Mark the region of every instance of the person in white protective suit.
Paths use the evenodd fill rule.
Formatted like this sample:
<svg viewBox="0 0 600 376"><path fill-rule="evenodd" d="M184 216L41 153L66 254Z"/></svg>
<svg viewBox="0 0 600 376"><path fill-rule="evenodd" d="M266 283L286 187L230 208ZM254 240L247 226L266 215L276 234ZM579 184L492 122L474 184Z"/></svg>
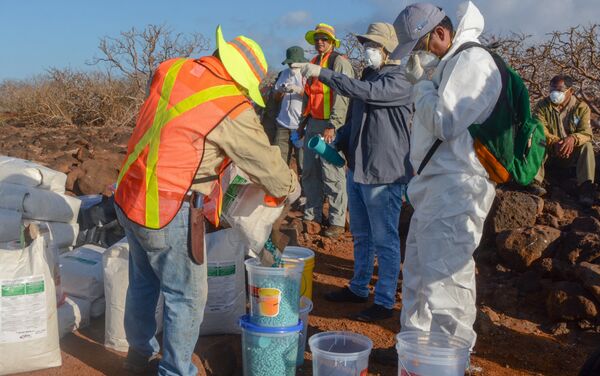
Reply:
<svg viewBox="0 0 600 376"><path fill-rule="evenodd" d="M398 38L402 42L394 52L393 59L399 59L410 56L407 66L407 77L415 84L413 90L415 113L412 128L410 158L415 169L425 162L429 150L438 138L442 142L420 172L408 185L408 197L415 209L410 225L403 271L401 326L403 332L411 330L441 332L460 337L475 345L476 335L473 329L476 313L475 264L472 256L481 239L484 223L495 196L495 186L474 152L474 141L468 130L469 125L483 122L489 117L500 95L502 86L500 73L491 55L482 48L469 48L455 55L455 51L466 42L477 41L484 27L484 17L471 1L459 5L458 18L459 24L455 31L450 20L441 9L432 4L420 3L408 6L400 14L394 23Z"/></svg>

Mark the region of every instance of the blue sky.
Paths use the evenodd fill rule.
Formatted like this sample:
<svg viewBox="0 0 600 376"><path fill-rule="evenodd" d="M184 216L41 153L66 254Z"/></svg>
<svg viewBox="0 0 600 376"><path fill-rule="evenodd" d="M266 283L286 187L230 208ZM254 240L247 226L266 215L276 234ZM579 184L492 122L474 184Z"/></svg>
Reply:
<svg viewBox="0 0 600 376"><path fill-rule="evenodd" d="M217 24L222 24L227 39L243 34L256 40L263 46L270 66L278 70L287 46L297 44L308 48L303 34L320 22L332 23L340 36L350 32L361 33L365 31L369 23L377 21L392 22L403 7L413 0L306 0L302 1L266 0L175 1L101 0L94 1L78 0L0 0L0 79L19 79L42 73L49 67L87 69L85 62L97 55L99 39L104 36L117 36L120 32L134 27L142 29L149 24L167 24L176 32L199 32L208 37L214 45L214 31ZM474 0L486 19L486 32L503 33L511 31L524 32L540 38L551 30L600 21L600 7L597 0ZM431 0L446 10L452 18L459 0Z"/></svg>

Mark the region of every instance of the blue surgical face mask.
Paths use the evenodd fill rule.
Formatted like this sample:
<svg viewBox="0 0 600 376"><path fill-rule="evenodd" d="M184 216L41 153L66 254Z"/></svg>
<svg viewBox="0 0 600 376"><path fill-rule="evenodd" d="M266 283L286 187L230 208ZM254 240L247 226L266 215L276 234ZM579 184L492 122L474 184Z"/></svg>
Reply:
<svg viewBox="0 0 600 376"><path fill-rule="evenodd" d="M556 105L558 105L562 103L564 101L565 97L565 93L561 91L557 90L553 90L555 91L551 91L549 97L552 103Z"/></svg>

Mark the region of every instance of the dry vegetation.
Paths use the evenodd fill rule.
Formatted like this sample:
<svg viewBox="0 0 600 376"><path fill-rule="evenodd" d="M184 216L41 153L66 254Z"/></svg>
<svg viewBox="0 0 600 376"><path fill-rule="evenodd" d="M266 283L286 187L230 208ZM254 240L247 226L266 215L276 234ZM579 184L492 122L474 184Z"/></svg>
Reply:
<svg viewBox="0 0 600 376"><path fill-rule="evenodd" d="M58 126L65 124L80 126L133 126L138 109L144 98L147 83L158 63L166 59L179 56L197 56L210 49L210 41L200 34L188 34L175 33L165 25L149 25L143 30L130 29L115 37L103 37L98 44L99 54L88 63L99 69L92 71L79 71L68 69L52 68L42 75L26 80L0 82L0 122L8 121L27 126ZM569 74L575 78L579 95L589 103L595 116L600 115L600 60L599 23L588 26L577 26L564 31L556 31L534 43L530 36L519 34L498 37L489 35L484 42L493 46L523 77L529 88L533 102L546 95L548 83L552 76L561 72ZM364 66L362 47L351 33L342 38L341 52L349 57L358 74ZM270 84L276 75L271 75ZM307 51L308 57L313 51Z"/></svg>

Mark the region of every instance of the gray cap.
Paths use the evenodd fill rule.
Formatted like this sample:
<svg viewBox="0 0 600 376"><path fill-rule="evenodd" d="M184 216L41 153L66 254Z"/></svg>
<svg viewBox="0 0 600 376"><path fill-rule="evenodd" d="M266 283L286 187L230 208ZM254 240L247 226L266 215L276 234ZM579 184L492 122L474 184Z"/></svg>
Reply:
<svg viewBox="0 0 600 376"><path fill-rule="evenodd" d="M398 46L391 55L392 59L400 60L411 52L421 38L436 27L445 17L445 12L434 5L430 3L417 3L408 6L401 12L393 23L399 42Z"/></svg>
<svg viewBox="0 0 600 376"><path fill-rule="evenodd" d="M394 51L398 44L396 33L394 28L391 24L380 22L369 24L369 26L366 34L356 35L356 37L361 44L371 41L379 44L383 46L388 53L390 53Z"/></svg>

